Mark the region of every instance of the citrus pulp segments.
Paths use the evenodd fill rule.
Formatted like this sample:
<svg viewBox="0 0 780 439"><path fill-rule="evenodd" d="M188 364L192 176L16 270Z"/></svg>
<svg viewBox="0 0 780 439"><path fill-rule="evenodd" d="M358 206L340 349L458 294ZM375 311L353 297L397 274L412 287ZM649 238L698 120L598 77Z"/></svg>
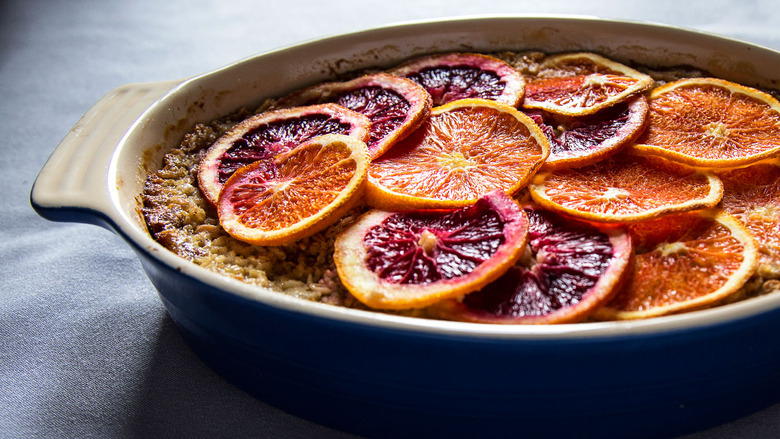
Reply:
<svg viewBox="0 0 780 439"><path fill-rule="evenodd" d="M689 165L707 167L732 167L745 165L780 154L780 102L768 94L752 88L715 78L690 78L669 83L655 89L650 93L647 128L637 141L637 148Z"/></svg>
<svg viewBox="0 0 780 439"><path fill-rule="evenodd" d="M540 126L550 142L551 153L542 167L543 171L583 166L591 164L610 156L635 140L645 127L647 108L647 99L640 94L590 115L574 117L557 115L539 110L526 112Z"/></svg>
<svg viewBox="0 0 780 439"><path fill-rule="evenodd" d="M723 195L723 183L711 172L698 170L656 157L645 157L627 149L609 158L585 167L537 173L528 188L534 201L548 209L586 220L599 222L626 223L636 222L672 213L712 207L718 203Z"/></svg>
<svg viewBox="0 0 780 439"><path fill-rule="evenodd" d="M634 69L610 59L592 52L568 52L548 56L539 66L535 78L562 77L595 74L607 74L637 78L644 82L650 77Z"/></svg>
<svg viewBox="0 0 780 439"><path fill-rule="evenodd" d="M258 161L235 172L226 183L218 202L218 212L220 223L227 233L239 240L256 245L282 245L313 234L336 221L360 201L370 160L365 143L345 135L331 134L314 138L286 152L279 154L272 159Z"/></svg>
<svg viewBox="0 0 780 439"><path fill-rule="evenodd" d="M531 177L542 165L549 154L549 142L535 122L515 108L493 101L481 99L462 99L433 109L429 118L421 127L371 164L365 198L368 205L386 210L406 210L424 208L449 208L471 204L486 193L498 189L512 195L525 186Z"/></svg>
<svg viewBox="0 0 780 439"><path fill-rule="evenodd" d="M525 83L521 74L506 62L488 55L472 53L447 53L418 57L388 71L391 74L412 79L423 86L431 95L435 106L442 105L455 100L467 98L478 98L494 100L514 107L518 105L523 98Z"/></svg>
<svg viewBox="0 0 780 439"><path fill-rule="evenodd" d="M272 159L275 155L289 150L313 137L326 134L345 134L361 141L367 141L371 122L366 116L334 104L322 104L264 112L248 118L234 126L230 131L218 139L206 152L200 163L198 170L198 183L203 194L213 205L217 205L220 193L226 181L233 172L256 161Z"/></svg>
<svg viewBox="0 0 780 439"><path fill-rule="evenodd" d="M718 209L708 209L673 215L631 225L628 230L634 240L636 253L633 274L630 280L607 305L594 313L594 317L604 320L621 320L647 318L704 308L718 303L737 293L754 272L757 265L757 245L753 236L738 219Z"/></svg>
<svg viewBox="0 0 780 439"><path fill-rule="evenodd" d="M370 136L367 142L371 157L375 158L379 156L396 142L417 128L427 116L432 106L432 100L429 93L421 86L413 81L402 77L383 73L359 76L353 80L322 83L300 91L280 100L276 105L286 107L326 103L334 103L365 115L371 120Z"/></svg>
<svg viewBox="0 0 780 439"><path fill-rule="evenodd" d="M497 278L520 257L527 240L528 219L514 199L499 191L488 194L473 205L457 209L404 212L406 213L371 210L341 233L336 240L334 258L339 276L345 287L360 301L370 307L380 309L403 309L424 307L444 299L455 297L477 290Z"/></svg>
<svg viewBox="0 0 780 439"><path fill-rule="evenodd" d="M587 318L589 314L612 298L625 281L632 265L633 250L630 237L623 228L595 226L571 220L533 206L525 207L529 220L529 243L523 256L502 277L478 291L467 295L461 300L446 300L434 305L431 309L432 314L444 319L481 323L504 324L546 324L579 322Z"/></svg>
<svg viewBox="0 0 780 439"><path fill-rule="evenodd" d="M756 238L759 249L759 263L756 274L764 279L775 279L780 278L780 159L772 159L742 168L718 171L717 174L724 184L724 195L719 206L742 221Z"/></svg>

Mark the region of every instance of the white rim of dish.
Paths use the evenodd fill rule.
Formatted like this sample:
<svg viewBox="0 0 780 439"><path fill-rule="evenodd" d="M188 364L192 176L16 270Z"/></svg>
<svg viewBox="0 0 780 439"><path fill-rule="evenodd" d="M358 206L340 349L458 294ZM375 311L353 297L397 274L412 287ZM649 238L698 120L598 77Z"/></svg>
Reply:
<svg viewBox="0 0 780 439"><path fill-rule="evenodd" d="M394 315L348 308L303 300L261 287L255 286L221 275L181 258L158 243L144 230L140 229L121 209L118 191L110 184L111 209L105 213L112 222L114 227L125 239L152 258L184 276L188 276L224 294L231 294L288 312L302 314L312 317L387 330L410 331L418 334L511 340L569 340L659 335L688 330L705 329L712 326L736 322L780 309L780 294L770 294L718 307L679 314L639 320L594 322L547 325L502 325L445 321ZM775 51L755 44L705 32L667 25L640 21L605 19L594 16L574 15L473 15L437 19L408 21L352 32L316 38L245 58L183 81L145 111L144 115L155 112L158 107L164 106L171 96L197 84L201 78L214 75L254 58L333 38L353 37L365 32L373 32L408 26L420 26L443 23L500 19L537 20L559 20L587 22L605 22L695 34L705 37ZM125 144L126 134L114 152L108 172L109 181L117 181L117 154ZM127 132L132 132L145 117L141 116Z"/></svg>

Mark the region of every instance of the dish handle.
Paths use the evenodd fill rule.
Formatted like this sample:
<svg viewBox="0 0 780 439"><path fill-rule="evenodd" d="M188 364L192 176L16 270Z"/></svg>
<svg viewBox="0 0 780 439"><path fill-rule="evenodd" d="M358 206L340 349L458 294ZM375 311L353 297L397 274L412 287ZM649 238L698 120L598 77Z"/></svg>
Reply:
<svg viewBox="0 0 780 439"><path fill-rule="evenodd" d="M133 123L154 103L179 84L180 80L160 82L129 84L112 90L99 100L77 123L64 138L53 152L38 175L31 189L30 198L31 205L40 216L53 221L78 222L110 227L114 224L107 212L111 212L108 171L116 147Z"/></svg>

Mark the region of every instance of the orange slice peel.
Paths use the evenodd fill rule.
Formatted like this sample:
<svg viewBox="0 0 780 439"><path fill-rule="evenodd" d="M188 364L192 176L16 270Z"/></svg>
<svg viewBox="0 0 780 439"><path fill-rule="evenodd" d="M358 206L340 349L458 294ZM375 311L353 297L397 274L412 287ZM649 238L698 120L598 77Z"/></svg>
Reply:
<svg viewBox="0 0 780 439"><path fill-rule="evenodd" d="M313 234L335 222L360 201L370 161L365 143L345 135L331 134L313 138L291 150L277 155L270 159L257 161L236 171L226 182L217 206L220 223L227 233L239 240L256 245L282 245Z"/></svg>
<svg viewBox="0 0 780 439"><path fill-rule="evenodd" d="M529 186L529 191L534 201L547 208L574 217L590 221L613 223L630 223L642 221L673 213L712 207L718 204L723 195L723 184L714 173L684 166L656 157L646 156L627 150L589 166L538 173Z"/></svg>
<svg viewBox="0 0 780 439"><path fill-rule="evenodd" d="M494 100L512 106L517 106L523 98L525 82L521 74L506 62L488 55L472 53L447 53L417 57L390 70L390 74L409 78L422 85L432 95L434 106L442 105L455 100L469 98L477 98Z"/></svg>
<svg viewBox="0 0 780 439"><path fill-rule="evenodd" d="M634 240L636 252L634 268L631 279L609 303L594 313L595 318L605 320L625 320L654 317L705 308L722 302L738 292L755 271L757 264L757 245L752 235L738 219L718 209L708 209L668 216L629 226L629 232Z"/></svg>
<svg viewBox="0 0 780 439"><path fill-rule="evenodd" d="M636 149L694 166L719 168L744 166L780 154L780 103L770 95L755 89L720 79L710 78L690 78L671 82L655 89L649 95L648 127L637 141Z"/></svg>
<svg viewBox="0 0 780 439"><path fill-rule="evenodd" d="M481 99L462 99L433 109L429 118L420 128L371 164L365 198L368 205L385 210L406 210L426 208L451 208L472 204L483 195L497 189L511 195L523 188L549 155L549 142L535 122L515 108L493 101Z"/></svg>
<svg viewBox="0 0 780 439"><path fill-rule="evenodd" d="M337 237L334 258L340 279L345 286L356 298L369 307L380 309L403 309L424 307L445 299L459 296L477 290L497 278L519 258L527 240L528 221L519 204L501 191L488 194L472 205L458 209L419 211L401 213L376 210L369 211Z"/></svg>

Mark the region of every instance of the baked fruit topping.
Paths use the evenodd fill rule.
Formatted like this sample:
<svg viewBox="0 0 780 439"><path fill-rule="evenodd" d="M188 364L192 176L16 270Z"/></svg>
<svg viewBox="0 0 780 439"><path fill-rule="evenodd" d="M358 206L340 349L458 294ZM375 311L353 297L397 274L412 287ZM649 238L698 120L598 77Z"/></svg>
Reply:
<svg viewBox="0 0 780 439"><path fill-rule="evenodd" d="M371 123L366 116L334 104L317 105L284 109L258 114L241 122L214 143L206 152L199 165L198 176L199 186L204 195L212 204L216 205L225 182L237 170L258 161L268 160L314 137L329 134L342 134L349 135L361 141L367 141Z"/></svg>
<svg viewBox="0 0 780 439"><path fill-rule="evenodd" d="M502 277L478 291L467 295L460 300L449 300L434 306L433 312L440 317L454 320L486 323L527 324L567 323L581 321L609 300L624 281L631 268L632 247L630 238L624 230L617 228L598 228L592 225L577 222L537 207L529 206L525 208L529 220L529 242L522 257Z"/></svg>
<svg viewBox="0 0 780 439"><path fill-rule="evenodd" d="M515 108L493 101L481 99L461 99L433 109L429 118L419 129L371 164L365 200L369 205L386 210L407 210L417 208L449 208L471 204L486 193L498 189L512 195L522 188L543 163L549 153L549 143L537 125L529 118Z"/></svg>
<svg viewBox="0 0 780 439"><path fill-rule="evenodd" d="M334 103L367 116L371 122L370 133L367 143L371 157L376 158L398 141L406 136L419 126L428 115L433 102L427 91L415 82L398 76L381 73L370 75L365 75L348 81L330 82L316 85L293 94L279 101L276 106L289 107L326 103Z"/></svg>
<svg viewBox="0 0 780 439"><path fill-rule="evenodd" d="M432 95L434 105L442 105L459 99L476 98L494 100L512 106L517 106L523 97L525 83L521 74L502 60L487 55L471 53L449 53L418 57L388 71L392 74L408 78L418 83Z"/></svg>
<svg viewBox="0 0 780 439"><path fill-rule="evenodd" d="M342 282L357 299L372 308L385 309L418 308L477 290L498 277L521 256L527 237L528 219L517 202L502 192L498 191L487 194L472 205L463 208L420 211L402 213L372 210L343 232L336 241L334 259Z"/></svg>

